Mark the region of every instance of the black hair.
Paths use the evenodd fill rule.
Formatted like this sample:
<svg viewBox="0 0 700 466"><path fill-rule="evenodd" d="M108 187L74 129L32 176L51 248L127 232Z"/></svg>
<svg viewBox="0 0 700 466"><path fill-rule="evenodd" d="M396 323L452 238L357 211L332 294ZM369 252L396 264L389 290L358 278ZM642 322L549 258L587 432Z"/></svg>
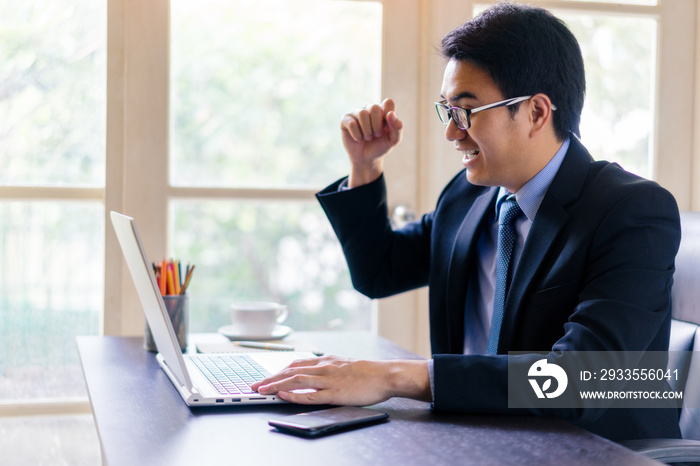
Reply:
<svg viewBox="0 0 700 466"><path fill-rule="evenodd" d="M545 93L557 108L553 115L554 130L559 140L564 140L570 131L580 137L579 125L585 94L585 77L583 59L578 42L563 22L542 8L501 2L491 7L476 17L453 30L444 37L442 43L442 53L445 58L466 61L485 70L506 98ZM517 106L512 111L517 113Z"/></svg>

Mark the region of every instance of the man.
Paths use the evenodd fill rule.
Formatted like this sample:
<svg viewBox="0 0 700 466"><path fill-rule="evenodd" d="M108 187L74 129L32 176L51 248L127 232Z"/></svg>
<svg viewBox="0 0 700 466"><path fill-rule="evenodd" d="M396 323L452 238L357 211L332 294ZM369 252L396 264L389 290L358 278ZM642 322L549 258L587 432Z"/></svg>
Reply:
<svg viewBox="0 0 700 466"><path fill-rule="evenodd" d="M547 359L555 363L564 351L667 351L670 325L670 293L675 256L680 240L679 213L673 197L658 185L625 172L615 164L594 161L577 138L585 90L583 63L578 43L563 23L542 9L500 3L444 37L441 49L447 60L437 114L446 126L445 136L461 154L465 169L446 186L434 211L394 232L389 225L382 165L385 156L400 140L402 125L391 99L344 116L341 125L344 144L352 165L351 174L317 195L341 241L356 289L375 299L429 284L432 361L356 361L331 357L297 363L254 387L262 393L274 393L291 402L369 405L396 395L432 401L434 409L457 412L508 413L508 351L549 352ZM531 409L529 413L560 417L614 440L651 437L679 437L677 412L672 409ZM528 367L543 356L527 354L513 358Z"/></svg>

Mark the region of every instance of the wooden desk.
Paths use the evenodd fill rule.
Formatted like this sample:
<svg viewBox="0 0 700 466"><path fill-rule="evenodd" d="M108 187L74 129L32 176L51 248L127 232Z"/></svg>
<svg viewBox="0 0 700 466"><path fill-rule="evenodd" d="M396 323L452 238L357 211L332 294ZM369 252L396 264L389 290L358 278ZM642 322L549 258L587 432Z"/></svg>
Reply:
<svg viewBox="0 0 700 466"><path fill-rule="evenodd" d="M631 464L656 464L616 444L562 421L532 417L437 414L431 411L428 403L396 398L376 406L391 413L389 422L313 440L294 437L276 432L266 424L269 418L318 409L314 407L291 405L269 405L253 407L190 408L185 405L152 354L143 349L141 338L109 337L78 337L78 346L105 465L114 466L129 465L212 465L229 464L298 465L395 465L516 464L520 465ZM384 339L365 333L298 333L294 334L313 343L327 353L366 358L416 357Z"/></svg>

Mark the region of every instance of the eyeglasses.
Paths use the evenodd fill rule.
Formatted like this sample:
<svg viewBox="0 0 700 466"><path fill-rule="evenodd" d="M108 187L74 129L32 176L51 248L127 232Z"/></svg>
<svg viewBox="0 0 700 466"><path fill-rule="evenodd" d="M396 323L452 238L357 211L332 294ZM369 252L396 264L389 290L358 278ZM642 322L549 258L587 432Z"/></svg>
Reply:
<svg viewBox="0 0 700 466"><path fill-rule="evenodd" d="M469 129L471 125L470 115L489 109L505 106L510 106L528 99L533 96L523 96L521 97L512 98L471 109L466 109L459 107L450 107L446 105L446 101L439 102L435 102L435 107L442 123L449 126L450 120L454 120L457 127L463 130ZM553 104L551 109L556 110L556 108Z"/></svg>

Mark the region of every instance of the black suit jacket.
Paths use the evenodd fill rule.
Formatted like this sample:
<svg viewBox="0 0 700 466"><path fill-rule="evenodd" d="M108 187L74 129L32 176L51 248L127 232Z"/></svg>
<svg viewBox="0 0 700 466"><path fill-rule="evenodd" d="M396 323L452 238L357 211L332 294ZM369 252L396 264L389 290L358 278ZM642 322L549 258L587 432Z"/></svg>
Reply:
<svg viewBox="0 0 700 466"><path fill-rule="evenodd" d="M678 208L672 195L653 182L632 175L615 164L595 161L573 135L568 151L536 214L507 296L497 355L463 355L465 302L468 293L479 292L466 287L477 268L477 240L494 208L498 188L471 185L462 170L444 189L434 211L400 229L392 230L389 222L384 179L348 191L338 192L340 180L317 195L343 247L355 289L374 299L429 285L431 340L434 363L434 409L462 412L514 412L507 407L508 351L549 352L551 361L562 351L667 351L670 326L670 295L675 256L681 239ZM679 437L677 412L672 409L530 409L533 414L558 416L611 439ZM525 365L543 356L533 354L520 357Z"/></svg>

